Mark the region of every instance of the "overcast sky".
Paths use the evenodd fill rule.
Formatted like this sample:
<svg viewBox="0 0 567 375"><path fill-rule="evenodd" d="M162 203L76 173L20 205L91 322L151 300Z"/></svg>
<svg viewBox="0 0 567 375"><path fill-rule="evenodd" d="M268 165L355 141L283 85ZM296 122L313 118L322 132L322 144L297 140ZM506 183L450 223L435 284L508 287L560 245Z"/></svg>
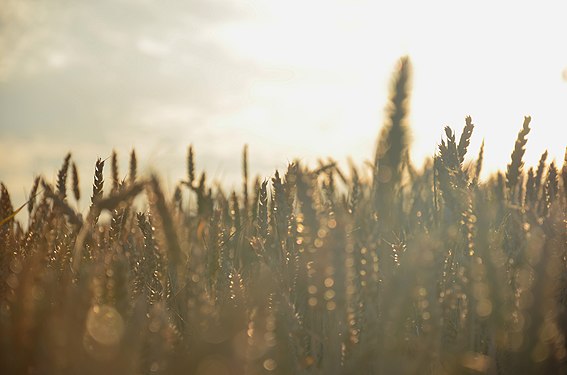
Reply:
<svg viewBox="0 0 567 375"><path fill-rule="evenodd" d="M370 159L381 124L390 75L398 57L408 54L414 65L414 91L412 97L413 158L419 165L425 156L432 155L446 125L462 130L465 115L471 115L476 126L470 151L476 155L482 138L486 138L487 171L506 166L524 115L533 115L526 159L531 165L546 148L561 162L567 139L567 84L565 80L567 24L561 2L475 1L256 0L246 1L194 0L185 1L117 0L78 1L62 0L0 0L0 180L6 183L19 204L37 173L53 179L66 152L71 151L78 163L85 188L90 182L96 157L108 157L115 147L125 174L128 154L134 146L145 169L158 169L171 185L184 175L186 148L191 142L195 146L198 166L231 187L239 179L241 149L248 142L252 170L266 176L296 157L312 162L319 156L332 156L344 161L349 154L358 162Z"/></svg>

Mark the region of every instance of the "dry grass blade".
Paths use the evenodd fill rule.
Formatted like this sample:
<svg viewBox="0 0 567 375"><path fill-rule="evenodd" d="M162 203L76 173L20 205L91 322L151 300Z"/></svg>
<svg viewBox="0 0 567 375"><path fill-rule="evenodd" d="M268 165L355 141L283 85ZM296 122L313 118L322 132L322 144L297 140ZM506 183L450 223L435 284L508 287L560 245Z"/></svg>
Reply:
<svg viewBox="0 0 567 375"><path fill-rule="evenodd" d="M320 166L312 172L315 175L319 175L326 172L331 171L336 168L336 162L331 162L326 164L321 161L319 162Z"/></svg>
<svg viewBox="0 0 567 375"><path fill-rule="evenodd" d="M39 193L35 192L32 188L32 193L33 193L27 201L19 207L6 217L2 218L0 221L0 227L12 220L24 207L32 205L32 202L35 202L35 198ZM36 180L39 181L40 177L36 177ZM31 213L32 209L28 211ZM36 189L37 191L37 186Z"/></svg>
<svg viewBox="0 0 567 375"><path fill-rule="evenodd" d="M349 181L341 169L336 161L330 158L329 159L329 163L333 163L335 164L334 169L337 174L339 177L339 178L344 185L348 185L349 183ZM352 165L352 161L348 161L350 162L348 163Z"/></svg>
<svg viewBox="0 0 567 375"><path fill-rule="evenodd" d="M155 207L161 221L165 239L168 249L168 253L167 253L169 265L170 275L173 281L176 281L177 270L177 266L180 265L182 252L180 247L177 233L174 224L173 219L167 206L166 200L159 183L158 178L154 175L150 177L149 185L153 194L151 202Z"/></svg>
<svg viewBox="0 0 567 375"><path fill-rule="evenodd" d="M15 218L16 215L26 206L27 202L25 203L17 209L11 214L4 218L0 220L0 227L2 227L2 226L10 221Z"/></svg>
<svg viewBox="0 0 567 375"><path fill-rule="evenodd" d="M145 182L138 182L125 188L114 192L107 197L99 199L96 204L99 209L113 210L117 208L121 203L127 202L135 197L142 192L145 186Z"/></svg>

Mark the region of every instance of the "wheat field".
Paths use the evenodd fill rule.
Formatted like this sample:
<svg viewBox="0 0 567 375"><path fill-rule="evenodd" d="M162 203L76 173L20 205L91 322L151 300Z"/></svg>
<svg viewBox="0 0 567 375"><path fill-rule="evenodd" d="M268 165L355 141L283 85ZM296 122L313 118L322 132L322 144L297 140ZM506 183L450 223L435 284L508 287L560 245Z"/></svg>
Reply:
<svg viewBox="0 0 567 375"><path fill-rule="evenodd" d="M251 178L246 146L242 156L242 188L231 192L208 182L206 172L199 170L198 150L187 149L187 176L168 194L158 175L138 176L136 153L132 150L127 178L120 181L116 152L107 160L96 160L90 198L81 192L77 168L70 153L66 156L54 182L36 177L27 203L15 208L5 185L0 185L0 369L3 374L497 374L567 374L567 154L562 166L548 160L544 152L537 168L524 168L523 157L530 133L530 116L521 125L507 167L485 181L480 179L484 149L465 162L474 128L472 117L466 117L462 132L447 128L436 155L419 169L410 163L408 118L411 75L409 59L402 58L393 76L387 114L372 163L341 168L333 159L321 159L319 167L310 168L297 161L270 176ZM79 201L88 201L89 209L83 214L77 208Z"/></svg>

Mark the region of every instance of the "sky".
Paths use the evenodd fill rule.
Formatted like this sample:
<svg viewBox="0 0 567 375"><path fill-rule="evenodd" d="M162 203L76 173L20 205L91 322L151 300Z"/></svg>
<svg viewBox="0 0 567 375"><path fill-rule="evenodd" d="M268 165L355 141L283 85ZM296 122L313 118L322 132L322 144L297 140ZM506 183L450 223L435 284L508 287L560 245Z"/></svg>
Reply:
<svg viewBox="0 0 567 375"><path fill-rule="evenodd" d="M383 121L391 74L400 56L409 55L413 66L413 88L411 103L412 160L418 165L435 152L445 126L461 131L468 114L476 125L469 151L473 158L485 139L485 175L506 166L525 115L533 116L525 159L528 166L535 164L544 149L561 164L567 143L567 24L561 1L478 1L256 0L243 1L197 0L75 0L0 0L0 180L8 186L16 206L24 201L36 174L53 181L66 153L70 151L78 166L86 197L97 157L107 158L115 148L125 177L130 150L135 147L143 172L159 171L171 190L178 179L185 178L187 145L194 144L198 169L230 188L239 186L242 146L249 144L250 170L266 178L296 158L310 164L327 155L344 162L349 156L358 163L373 159L376 139Z"/></svg>

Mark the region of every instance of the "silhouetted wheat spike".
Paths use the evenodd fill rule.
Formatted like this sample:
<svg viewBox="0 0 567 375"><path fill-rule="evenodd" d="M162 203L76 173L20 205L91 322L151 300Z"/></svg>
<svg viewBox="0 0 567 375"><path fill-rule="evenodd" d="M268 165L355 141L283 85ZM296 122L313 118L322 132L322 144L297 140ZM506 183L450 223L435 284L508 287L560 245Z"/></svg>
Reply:
<svg viewBox="0 0 567 375"><path fill-rule="evenodd" d="M283 186L281 178L278 170L276 170L273 178L272 179L272 200L274 203L274 209L276 213L276 220L280 220L280 215L284 214L283 213L285 202L285 195Z"/></svg>
<svg viewBox="0 0 567 375"><path fill-rule="evenodd" d="M318 224L317 208L319 207L316 200L315 181L315 177L307 171L300 167L299 166L298 171L296 184L297 188L297 198L301 205L301 211L303 215L303 222L306 230L313 232L317 230Z"/></svg>
<svg viewBox="0 0 567 375"><path fill-rule="evenodd" d="M93 185L93 191L91 199L91 206L90 208L93 213L93 223L97 222L100 211L95 207L98 202L103 196L103 189L104 181L103 177L104 161L98 158L95 165L95 169Z"/></svg>
<svg viewBox="0 0 567 375"><path fill-rule="evenodd" d="M536 172L535 179L535 188L536 198L539 198L541 194L541 189L543 185L543 177L546 165L547 155L548 157L548 152L547 150L541 155Z"/></svg>
<svg viewBox="0 0 567 375"><path fill-rule="evenodd" d="M234 229L237 231L241 231L241 215L238 198L237 194L233 191L230 198L230 215Z"/></svg>
<svg viewBox="0 0 567 375"><path fill-rule="evenodd" d="M118 208L110 211L111 217L109 231L109 237L112 242L121 242L122 238L121 240L126 217L128 212L123 208Z"/></svg>
<svg viewBox="0 0 567 375"><path fill-rule="evenodd" d="M274 177L272 179L272 219L275 233L278 237L280 241L284 241L287 235L290 210L287 201L284 187L278 171L276 170Z"/></svg>
<svg viewBox="0 0 567 375"><path fill-rule="evenodd" d="M76 201L80 201L80 194L79 179L78 170L76 165L74 161L71 166L72 168L72 188L74 197Z"/></svg>
<svg viewBox="0 0 567 375"><path fill-rule="evenodd" d="M180 184L178 184L175 188L173 199L173 203L178 212L182 212L183 210L183 199L182 192Z"/></svg>
<svg viewBox="0 0 567 375"><path fill-rule="evenodd" d="M261 183L259 194L258 211L258 233L260 237L265 239L267 237L268 227L268 204L267 183L267 179Z"/></svg>
<svg viewBox="0 0 567 375"><path fill-rule="evenodd" d="M483 164L484 152L484 140L483 140L480 148L479 153L476 164L475 171L475 175L473 181L473 185L477 185L480 178L481 173Z"/></svg>
<svg viewBox="0 0 567 375"><path fill-rule="evenodd" d="M297 180L298 178L298 166L297 161L289 164L285 174L284 179L283 186L285 195L285 199L287 203L287 207L290 209L289 213L292 214L295 200Z"/></svg>
<svg viewBox="0 0 567 375"><path fill-rule="evenodd" d="M130 155L129 170L129 178L130 184L132 184L136 181L137 173L137 161L136 154L134 149L133 148Z"/></svg>
<svg viewBox="0 0 567 375"><path fill-rule="evenodd" d="M533 203L535 203L536 198L537 194L535 180L535 176L533 168L529 168L527 175L526 188L525 201L526 205Z"/></svg>
<svg viewBox="0 0 567 375"><path fill-rule="evenodd" d="M193 146L191 144L188 149L187 162L187 173L189 186L193 186L195 179L195 162Z"/></svg>
<svg viewBox="0 0 567 375"><path fill-rule="evenodd" d="M118 159L117 154L115 150L112 151L111 160L111 165L112 187L112 191L117 191L120 183L119 178Z"/></svg>
<svg viewBox="0 0 567 375"><path fill-rule="evenodd" d="M5 300L9 299L7 291L13 289L8 282L7 276L13 272L9 269L12 267L11 262L17 252L13 234L14 232L14 211L8 190L4 184L0 182L0 302L5 306ZM31 251L29 249L21 249L25 252ZM5 322L3 318L0 322L1 323ZM6 332L6 330L1 331Z"/></svg>
<svg viewBox="0 0 567 375"><path fill-rule="evenodd" d="M530 131L529 125L532 117L526 116L524 119L523 127L518 134L514 149L511 156L511 163L507 165L506 180L506 184L509 190L513 191L515 187L518 182L519 178L522 173L523 161L523 156L525 152L525 146L527 142L527 138L526 137Z"/></svg>
<svg viewBox="0 0 567 375"><path fill-rule="evenodd" d="M383 216L387 216L394 196L394 190L401 180L402 162L408 146L408 129L407 120L410 90L411 71L409 58L405 57L398 62L398 68L393 77L389 101L386 110L386 120L378 141L374 162L373 185L373 191L375 207Z"/></svg>
<svg viewBox="0 0 567 375"><path fill-rule="evenodd" d="M9 192L8 191L6 187L3 183L0 183L0 219L3 219L9 217L14 211ZM13 222L13 219L11 219L10 222Z"/></svg>
<svg viewBox="0 0 567 375"><path fill-rule="evenodd" d="M558 178L559 172L557 167L555 163L555 161L554 161L550 164L549 168L546 182L546 186L549 194L552 199L555 199L559 191L559 183Z"/></svg>
<svg viewBox="0 0 567 375"><path fill-rule="evenodd" d="M249 211L248 215L251 216L251 220L253 221L257 220L257 215L258 211L253 208L257 207L259 201L259 197L261 181L260 177L258 175L254 178L253 187L253 191L254 193L250 202L250 207L253 207Z"/></svg>
<svg viewBox="0 0 567 375"><path fill-rule="evenodd" d="M558 171L556 165L555 167L555 162L552 162L549 167L545 183L544 190L544 196L542 200L545 204L544 216L547 215L548 210L551 204L556 198L559 190L558 177Z"/></svg>
<svg viewBox="0 0 567 375"><path fill-rule="evenodd" d="M38 175L34 180L34 182L32 188L30 192L28 207L28 214L31 216L33 210L35 206L37 192L40 181L40 177Z"/></svg>
<svg viewBox="0 0 567 375"><path fill-rule="evenodd" d="M506 196L505 193L505 182L504 176L502 172L498 172L497 175L497 183L495 187L495 192L497 201L502 203L502 205L505 201Z"/></svg>
<svg viewBox="0 0 567 375"><path fill-rule="evenodd" d="M436 177L435 186L438 182L443 204L438 203L435 205L441 209L437 212L443 213L444 221L460 220L468 208L470 198L468 188L469 186L468 177L463 170L460 160L458 148L455 137L455 133L449 127L445 127L446 142L443 138L439 146L439 155L435 157L434 162Z"/></svg>
<svg viewBox="0 0 567 375"><path fill-rule="evenodd" d="M147 300L150 305L162 299L163 295L164 285L160 252L154 238L154 229L149 219L142 213L137 213L137 224L143 234L144 242L144 250L140 257L138 270L137 274L140 285L142 289L140 292L147 292Z"/></svg>
<svg viewBox="0 0 567 375"><path fill-rule="evenodd" d="M461 135L457 149L458 151L459 161L461 164L464 162L464 158L466 154L470 141L471 136L474 129L474 125L470 116L467 116L465 119L466 124Z"/></svg>
<svg viewBox="0 0 567 375"><path fill-rule="evenodd" d="M354 214L360 199L361 192L361 188L358 174L357 169L353 166L351 166L352 182L352 188L348 202L348 207L347 209L350 214Z"/></svg>
<svg viewBox="0 0 567 375"><path fill-rule="evenodd" d="M525 190L527 177L522 174L519 179L518 183L517 192L517 202L521 207L524 203L525 199Z"/></svg>
<svg viewBox="0 0 567 375"><path fill-rule="evenodd" d="M248 214L248 206L249 202L248 189L248 183L249 185L248 178L249 178L248 173L248 147L249 146L245 145L243 150L242 159L243 184L243 198L244 210L247 216Z"/></svg>
<svg viewBox="0 0 567 375"><path fill-rule="evenodd" d="M102 198L104 181L103 176L104 161L98 158L95 165L95 169L93 185L93 191L91 199L91 203L94 204Z"/></svg>
<svg viewBox="0 0 567 375"><path fill-rule="evenodd" d="M197 206L198 216L202 218L209 218L213 211L213 201L211 195L211 189L207 189L206 184L206 173L202 171L198 186L191 189L197 193Z"/></svg>
<svg viewBox="0 0 567 375"><path fill-rule="evenodd" d="M439 149L441 160L446 168L454 174L457 173L462 175L462 170L456 141L455 134L450 127L446 126L444 130L447 138L447 144L443 139L439 147Z"/></svg>
<svg viewBox="0 0 567 375"><path fill-rule="evenodd" d="M66 185L67 177L71 155L71 153L68 153L65 158L63 164L61 168L58 172L57 185L57 192L63 200L66 196Z"/></svg>

